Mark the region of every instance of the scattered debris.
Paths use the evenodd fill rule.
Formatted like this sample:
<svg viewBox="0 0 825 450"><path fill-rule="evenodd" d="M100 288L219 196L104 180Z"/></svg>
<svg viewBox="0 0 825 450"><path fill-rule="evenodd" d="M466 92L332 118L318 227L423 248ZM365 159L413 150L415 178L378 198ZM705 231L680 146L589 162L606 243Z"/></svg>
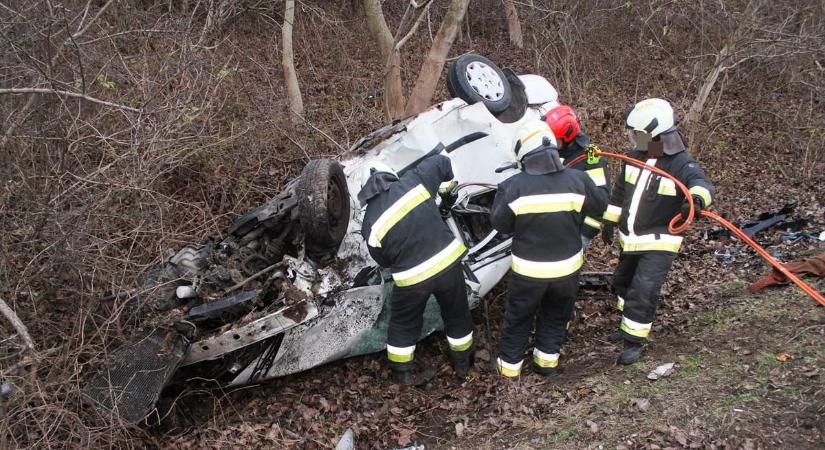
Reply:
<svg viewBox="0 0 825 450"><path fill-rule="evenodd" d="M808 225L807 219L797 219L786 221L795 210L797 206L796 202L785 204L779 211L773 212L764 212L759 215L755 221L745 224L740 227L747 236L752 238L757 234L768 229L777 227L783 230L796 232L801 230ZM710 232L707 236L711 239L716 240L722 237L731 237L730 232L724 228Z"/></svg>
<svg viewBox="0 0 825 450"><path fill-rule="evenodd" d="M792 228L799 229L807 223L807 221L801 220L796 220L786 224L785 219L796 210L797 202L785 204L780 210L774 213L765 212L759 215L756 222L749 223L742 227L743 232L751 238L756 234L769 228L782 225L784 229Z"/></svg>
<svg viewBox="0 0 825 450"><path fill-rule="evenodd" d="M354 439L354 434L351 428L348 428L344 433L336 445L334 450L355 450Z"/></svg>
<svg viewBox="0 0 825 450"><path fill-rule="evenodd" d="M674 371L674 363L670 363L662 364L652 371L647 375L647 379L652 380L657 380L657 379L670 376Z"/></svg>
<svg viewBox="0 0 825 450"><path fill-rule="evenodd" d="M782 240L787 242L794 243L803 239L806 239L818 242L818 241L823 240L819 238L824 235L825 235L825 231L822 235L817 235L816 233L806 232L796 232L790 231L782 233Z"/></svg>
<svg viewBox="0 0 825 450"><path fill-rule="evenodd" d="M460 438L464 435L465 431L466 428L462 422L459 422L455 424L455 430L456 436Z"/></svg>
<svg viewBox="0 0 825 450"><path fill-rule="evenodd" d="M723 251L719 250L714 251L714 256L718 259L725 264L730 264L734 263L739 252L739 249L735 247L731 248L728 248Z"/></svg>

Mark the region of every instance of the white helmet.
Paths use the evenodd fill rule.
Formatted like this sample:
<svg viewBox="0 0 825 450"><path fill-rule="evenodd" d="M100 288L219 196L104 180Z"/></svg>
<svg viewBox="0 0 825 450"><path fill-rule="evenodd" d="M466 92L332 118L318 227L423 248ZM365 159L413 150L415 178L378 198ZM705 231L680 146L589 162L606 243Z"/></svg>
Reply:
<svg viewBox="0 0 825 450"><path fill-rule="evenodd" d="M673 128L675 124L673 108L668 101L658 98L649 98L638 103L627 113L626 120L626 124L627 128L639 132L647 133L651 139Z"/></svg>
<svg viewBox="0 0 825 450"><path fill-rule="evenodd" d="M363 188L369 178L375 173L382 172L391 174L397 178L398 176L395 170L386 164L377 160L373 160L366 163L362 166L360 177L360 187Z"/></svg>
<svg viewBox="0 0 825 450"><path fill-rule="evenodd" d="M557 148L557 144L556 139L550 128L544 120L531 120L522 126L516 134L513 149L516 161L521 161L527 154L536 149L543 147L552 147Z"/></svg>

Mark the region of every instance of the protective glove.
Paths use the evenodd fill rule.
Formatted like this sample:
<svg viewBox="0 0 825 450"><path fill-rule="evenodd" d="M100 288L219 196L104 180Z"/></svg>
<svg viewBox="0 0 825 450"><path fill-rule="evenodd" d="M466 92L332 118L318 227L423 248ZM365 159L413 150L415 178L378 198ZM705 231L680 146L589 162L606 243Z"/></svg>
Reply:
<svg viewBox="0 0 825 450"><path fill-rule="evenodd" d="M605 221L602 224L601 235L603 242L608 245L612 245L614 238L614 224Z"/></svg>
<svg viewBox="0 0 825 450"><path fill-rule="evenodd" d="M457 180L443 183L439 188L439 195L441 199L439 210L443 218L447 218L450 214L450 210L457 200L458 194L455 189L458 184Z"/></svg>
<svg viewBox="0 0 825 450"><path fill-rule="evenodd" d="M704 202L702 198L697 195L693 195L694 211L694 218L698 218L704 206ZM681 207L681 216L683 221L687 220L690 210L690 206L689 201L685 200Z"/></svg>

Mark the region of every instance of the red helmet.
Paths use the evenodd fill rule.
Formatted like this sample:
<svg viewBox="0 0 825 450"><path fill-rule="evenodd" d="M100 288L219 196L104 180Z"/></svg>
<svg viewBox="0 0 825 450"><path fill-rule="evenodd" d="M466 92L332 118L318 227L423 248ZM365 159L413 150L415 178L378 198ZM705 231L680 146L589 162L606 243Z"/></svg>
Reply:
<svg viewBox="0 0 825 450"><path fill-rule="evenodd" d="M557 139L565 145L570 144L580 132L580 124L573 109L565 105L560 105L550 110L546 115L546 122L553 132Z"/></svg>

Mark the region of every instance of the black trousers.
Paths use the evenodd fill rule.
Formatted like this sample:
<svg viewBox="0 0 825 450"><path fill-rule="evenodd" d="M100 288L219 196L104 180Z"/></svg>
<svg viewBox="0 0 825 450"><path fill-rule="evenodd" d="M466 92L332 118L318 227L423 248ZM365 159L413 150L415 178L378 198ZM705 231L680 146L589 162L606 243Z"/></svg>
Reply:
<svg viewBox="0 0 825 450"><path fill-rule="evenodd" d="M518 364L522 361L528 345L529 334L535 322L535 348L547 354L558 354L566 337L567 325L572 315L575 301L579 286L579 272L564 279L548 281L529 278L511 272L508 282L509 295L506 303L500 341L500 357L505 363Z"/></svg>
<svg viewBox="0 0 825 450"><path fill-rule="evenodd" d="M655 318L660 291L675 258L676 253L664 252L624 253L620 255L618 264L613 276L613 286L616 293L619 297L618 305L623 314L620 328L625 339L635 342L642 342L647 338L652 324Z"/></svg>
<svg viewBox="0 0 825 450"><path fill-rule="evenodd" d="M438 275L415 285L404 287L395 286L392 294L390 319L388 331L388 358L392 364L403 365L412 361L412 353L405 359L404 351L393 353L393 348L407 349L411 352L420 337L424 311L430 295L434 295L439 305L447 337L451 340L460 339L469 337L469 342L459 346L460 352L472 350L472 319L467 298L464 275L461 264L457 264Z"/></svg>

